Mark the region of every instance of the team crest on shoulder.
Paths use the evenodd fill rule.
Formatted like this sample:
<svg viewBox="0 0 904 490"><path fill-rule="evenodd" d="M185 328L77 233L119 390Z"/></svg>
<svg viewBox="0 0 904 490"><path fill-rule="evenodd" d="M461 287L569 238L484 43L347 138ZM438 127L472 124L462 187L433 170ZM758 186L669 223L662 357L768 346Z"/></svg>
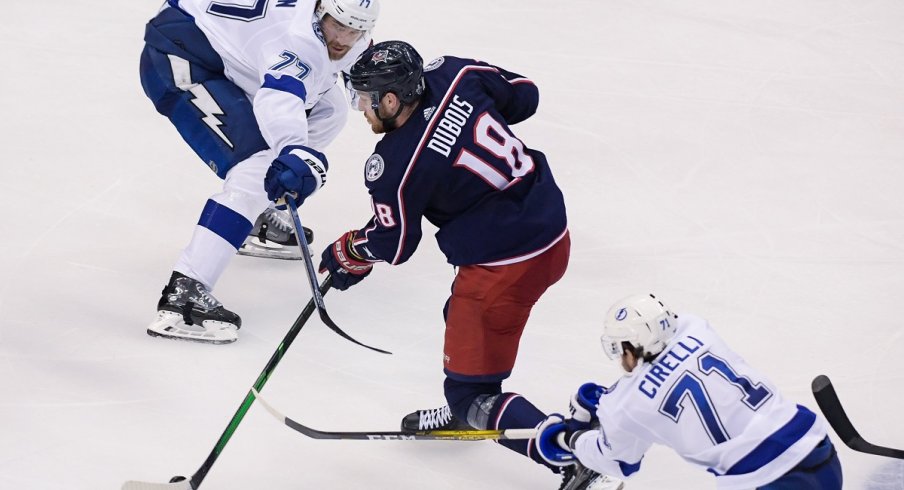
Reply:
<svg viewBox="0 0 904 490"><path fill-rule="evenodd" d="M319 40L319 41L325 45L326 45L326 41L320 26L320 24L319 20L312 22L312 28L314 33Z"/></svg>
<svg viewBox="0 0 904 490"><path fill-rule="evenodd" d="M444 57L438 57L429 62L424 68L424 71L430 71L434 70L438 68L442 65L444 61Z"/></svg>
<svg viewBox="0 0 904 490"><path fill-rule="evenodd" d="M380 178L383 173L385 166L383 158L378 154L374 153L366 162L365 167L365 177L367 181L372 182Z"/></svg>

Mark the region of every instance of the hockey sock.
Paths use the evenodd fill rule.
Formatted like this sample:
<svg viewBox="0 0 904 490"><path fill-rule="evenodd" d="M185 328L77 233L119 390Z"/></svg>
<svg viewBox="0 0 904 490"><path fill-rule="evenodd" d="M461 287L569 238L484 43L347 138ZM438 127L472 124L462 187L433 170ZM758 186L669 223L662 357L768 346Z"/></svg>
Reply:
<svg viewBox="0 0 904 490"><path fill-rule="evenodd" d="M453 414L476 429L502 430L516 428L534 428L547 416L518 393L501 393L501 381L482 383L462 381L447 377L444 383L444 389L447 402ZM533 448L534 439L527 440L511 440L497 441L502 445L558 472L560 468L549 465Z"/></svg>
<svg viewBox="0 0 904 490"><path fill-rule="evenodd" d="M252 223L238 212L211 199L207 201L190 243L182 252L174 269L201 281L208 289L212 289L241 244L252 228Z"/></svg>
<svg viewBox="0 0 904 490"><path fill-rule="evenodd" d="M530 428L535 427L546 418L545 414L519 394L513 393L503 393L497 397L489 414L490 429L502 430L513 428ZM534 449L534 439L527 440L502 440L497 442L514 451L524 455L558 473L560 468L549 465Z"/></svg>

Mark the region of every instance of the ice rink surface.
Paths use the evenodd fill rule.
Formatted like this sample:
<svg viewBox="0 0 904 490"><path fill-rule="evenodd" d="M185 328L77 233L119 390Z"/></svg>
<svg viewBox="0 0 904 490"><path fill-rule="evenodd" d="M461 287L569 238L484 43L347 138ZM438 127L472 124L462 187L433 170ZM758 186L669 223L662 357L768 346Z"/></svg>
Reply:
<svg viewBox="0 0 904 490"><path fill-rule="evenodd" d="M514 128L527 145L546 152L567 200L573 248L569 272L534 308L508 390L522 392L544 411L563 411L570 393L585 380L611 383L619 373L598 348L602 314L612 301L635 292L655 291L675 309L705 316L748 361L767 373L789 398L815 408L808 383L821 372L832 377L854 423L868 441L904 447L902 380L904 259L904 3L896 0L711 0L455 1L385 0L375 39L404 38L428 59L448 53L486 60L532 78L541 89L539 114ZM4 158L0 177L0 474L0 489L111 490L130 478L160 482L197 470L309 296L302 263L236 257L214 294L245 320L237 343L223 347L151 339L144 331L177 255L189 238L203 203L221 185L142 94L137 71L144 24L157 11L157 0L7 2L0 23L0 133ZM352 336L395 352L387 357L354 346L311 319L264 389L273 405L304 423L326 430L394 430L405 412L442 404L442 306L454 273L436 248L429 225L417 255L402 267L379 266L362 285L325 296L330 313ZM202 485L206 489L554 489L558 477L493 443L316 441L291 431L254 406ZM303 206L302 217L316 232L316 253L340 233L364 224L370 212L361 169L376 140L359 113L352 113L346 129L326 152L332 165L329 184ZM714 489L712 477L656 446L626 489ZM848 489L904 489L904 464L839 448Z"/></svg>

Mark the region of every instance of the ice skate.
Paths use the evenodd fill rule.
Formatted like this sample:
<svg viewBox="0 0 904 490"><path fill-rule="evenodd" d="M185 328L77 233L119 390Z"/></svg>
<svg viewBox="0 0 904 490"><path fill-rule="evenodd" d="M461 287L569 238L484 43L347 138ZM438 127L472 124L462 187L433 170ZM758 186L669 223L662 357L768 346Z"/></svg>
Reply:
<svg viewBox="0 0 904 490"><path fill-rule="evenodd" d="M562 474L563 480L559 490L621 490L625 487L623 481L609 476L600 474L583 466L579 462L572 465L564 467Z"/></svg>
<svg viewBox="0 0 904 490"><path fill-rule="evenodd" d="M298 260L303 258L295 235L292 216L287 211L271 206L264 211L257 219L252 230L237 252L242 255L266 258L273 258L289 260ZM313 233L310 229L303 227L306 239L309 244L313 241Z"/></svg>
<svg viewBox="0 0 904 490"><path fill-rule="evenodd" d="M450 408L447 405L439 408L419 410L409 414L404 417L401 423L401 430L413 432L431 430L474 430L471 426L455 417L451 412Z"/></svg>
<svg viewBox="0 0 904 490"><path fill-rule="evenodd" d="M147 330L148 335L167 338L217 344L231 343L237 340L237 331L242 322L238 315L224 308L220 302L212 296L203 284L178 272L173 272L169 282L163 289L161 298L158 303L157 317Z"/></svg>

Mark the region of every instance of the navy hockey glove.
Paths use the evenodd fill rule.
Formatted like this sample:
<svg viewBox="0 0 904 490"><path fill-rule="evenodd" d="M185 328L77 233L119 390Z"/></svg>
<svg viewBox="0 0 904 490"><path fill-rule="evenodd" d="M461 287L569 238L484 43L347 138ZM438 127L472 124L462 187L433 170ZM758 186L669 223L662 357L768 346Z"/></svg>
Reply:
<svg viewBox="0 0 904 490"><path fill-rule="evenodd" d="M276 201L288 193L294 193L298 205L325 184L328 165L325 155L313 149L301 145L297 146L287 146L272 163L265 176L264 186L270 201Z"/></svg>
<svg viewBox="0 0 904 490"><path fill-rule="evenodd" d="M556 466L569 466L575 462L575 458L569 440L573 434L568 428L568 422L559 414L554 413L549 415L546 419L537 426L538 433L534 443L537 451L544 460L551 465Z"/></svg>
<svg viewBox="0 0 904 490"><path fill-rule="evenodd" d="M599 405L601 395L605 392L606 388L591 382L589 382L580 386L578 390L571 398L569 402L569 410L571 417L568 422L568 427L570 431L587 430L599 425L599 420L596 412Z"/></svg>
<svg viewBox="0 0 904 490"><path fill-rule="evenodd" d="M373 264L367 261L355 250L354 241L357 232L353 230L346 233L324 250L319 268L320 273L329 272L332 278L332 287L343 291L363 280L372 270Z"/></svg>

